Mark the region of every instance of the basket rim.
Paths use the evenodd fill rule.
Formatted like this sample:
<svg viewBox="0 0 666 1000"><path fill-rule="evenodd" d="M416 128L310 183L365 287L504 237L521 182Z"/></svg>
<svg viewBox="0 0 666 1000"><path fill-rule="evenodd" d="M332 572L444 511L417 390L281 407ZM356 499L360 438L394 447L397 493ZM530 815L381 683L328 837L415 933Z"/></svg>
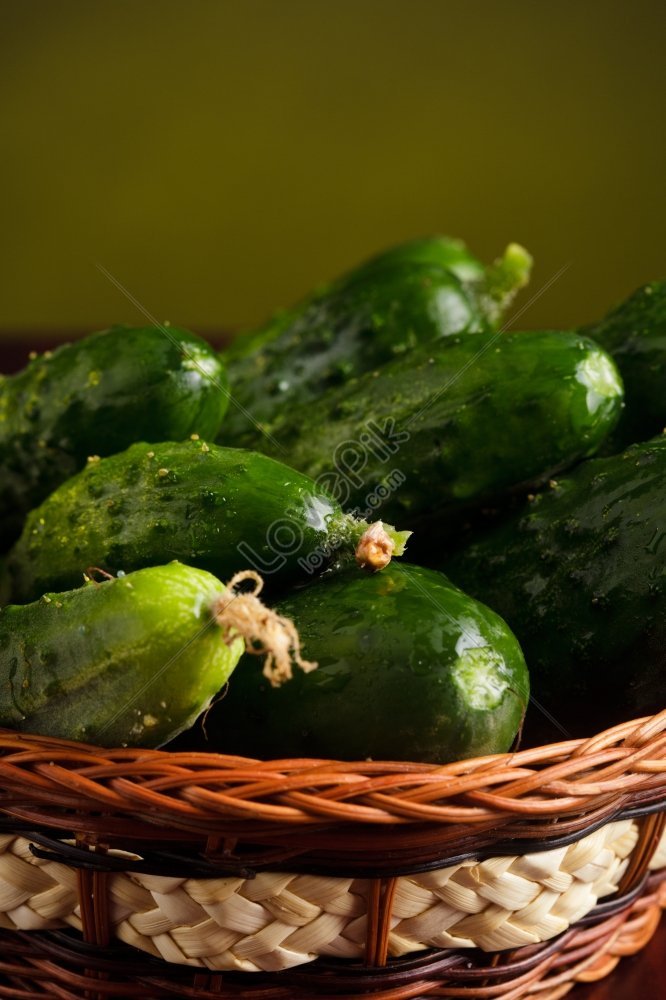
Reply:
<svg viewBox="0 0 666 1000"><path fill-rule="evenodd" d="M301 758L263 761L210 753L122 748L107 749L53 738L0 730L0 811L26 819L48 806L55 814L85 813L148 819L153 823L173 822L179 829L200 831L203 823L216 830L225 825L282 826L295 830L324 825L373 827L465 824L479 832L490 824L505 825L523 821L545 821L651 804L660 801L666 793L666 710L655 715L623 723L589 738L580 738L528 749L444 764L376 761L348 762Z"/></svg>

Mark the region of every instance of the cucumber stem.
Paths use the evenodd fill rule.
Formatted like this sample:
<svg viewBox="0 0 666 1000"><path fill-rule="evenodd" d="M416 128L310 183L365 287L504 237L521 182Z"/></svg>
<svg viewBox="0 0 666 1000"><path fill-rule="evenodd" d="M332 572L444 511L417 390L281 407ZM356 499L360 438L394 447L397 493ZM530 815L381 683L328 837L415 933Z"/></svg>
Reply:
<svg viewBox="0 0 666 1000"><path fill-rule="evenodd" d="M213 601L211 612L214 619L223 631L223 639L229 646L238 638L244 639L246 653L266 657L262 673L273 687L278 687L293 677L292 662L306 673L316 669L317 664L303 659L300 650L300 638L293 621L266 607L257 597L265 584L260 575L251 569L235 573L222 593ZM238 585L249 580L254 583L254 590L239 593L236 589Z"/></svg>
<svg viewBox="0 0 666 1000"><path fill-rule="evenodd" d="M487 268L484 284L486 294L490 301L487 306L494 320L499 320L503 311L509 306L516 293L529 282L533 259L527 250L518 243L510 243L506 248L502 256Z"/></svg>

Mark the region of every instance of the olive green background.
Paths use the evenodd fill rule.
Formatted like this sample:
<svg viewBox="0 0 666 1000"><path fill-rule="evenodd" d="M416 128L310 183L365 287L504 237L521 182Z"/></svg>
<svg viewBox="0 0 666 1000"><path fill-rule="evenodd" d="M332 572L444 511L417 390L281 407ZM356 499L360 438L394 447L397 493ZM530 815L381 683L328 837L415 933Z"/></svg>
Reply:
<svg viewBox="0 0 666 1000"><path fill-rule="evenodd" d="M2 214L0 324L5 336L47 328L64 332L141 319L141 313L95 265L101 264L153 315L205 331L246 326L386 244L436 231L460 235L481 255L492 259L510 239L524 243L536 257L533 295L566 263L570 268L515 322L526 326L575 324L593 319L640 283L666 274L664 181L666 68L659 2L449 2L445 0L189 0L116 0L109 2L0 0L0 174Z"/></svg>

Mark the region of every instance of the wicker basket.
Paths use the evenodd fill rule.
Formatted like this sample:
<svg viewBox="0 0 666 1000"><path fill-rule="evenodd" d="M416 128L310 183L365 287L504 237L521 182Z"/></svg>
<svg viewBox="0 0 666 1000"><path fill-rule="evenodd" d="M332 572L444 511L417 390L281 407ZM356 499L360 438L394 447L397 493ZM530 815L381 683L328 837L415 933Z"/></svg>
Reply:
<svg viewBox="0 0 666 1000"><path fill-rule="evenodd" d="M259 1000L324 997L405 1000L409 998L563 996L575 982L600 978L650 939L666 901L666 712L630 722L594 737L446 765L380 762L346 763L315 760L256 761L216 755L104 749L0 731L0 998L252 998Z"/></svg>

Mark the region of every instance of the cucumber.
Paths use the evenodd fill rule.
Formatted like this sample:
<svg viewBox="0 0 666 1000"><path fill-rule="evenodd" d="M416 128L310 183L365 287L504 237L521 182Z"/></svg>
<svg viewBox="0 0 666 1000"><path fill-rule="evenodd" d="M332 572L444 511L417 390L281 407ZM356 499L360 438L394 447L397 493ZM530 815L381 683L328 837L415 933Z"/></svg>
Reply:
<svg viewBox="0 0 666 1000"><path fill-rule="evenodd" d="M621 455L587 461L528 504L523 511L448 561L444 567L454 581L502 615L520 640L530 669L533 693L538 702L570 733L584 735L625 719L658 711L666 705L666 673L663 666L666 643L666 439L662 438L630 447ZM532 713L540 735L548 728L543 713Z"/></svg>
<svg viewBox="0 0 666 1000"><path fill-rule="evenodd" d="M13 599L20 602L36 598L46 590L61 590L80 585L83 572L92 565L114 574L177 559L225 578L246 567L258 570L274 584L318 570L353 553L366 534L369 525L343 513L339 505L307 477L261 454L209 445L196 437L192 440L158 444L136 443L122 453L94 461L62 486L28 516L24 530L8 557ZM407 535L394 532L388 528L395 555L401 553ZM365 561L378 568L379 563L371 554Z"/></svg>
<svg viewBox="0 0 666 1000"><path fill-rule="evenodd" d="M239 338L226 354L234 403L219 439L225 443L260 448L263 425L271 421L281 410L317 399L321 393L402 354L417 344L463 331L476 332L492 329L514 291L526 282L531 261L525 251L512 244L502 261L485 270L459 243L441 238L414 242L380 255L294 308L270 321L264 328Z"/></svg>
<svg viewBox="0 0 666 1000"><path fill-rule="evenodd" d="M213 350L199 338L176 327L135 329L116 327L36 357L21 373L0 378L0 530L6 546L17 534L25 512L35 506L57 486L84 465L89 455L106 455L123 449L136 440L154 441L185 438L194 431L209 437L217 432L229 400L224 366Z"/></svg>
<svg viewBox="0 0 666 1000"><path fill-rule="evenodd" d="M271 688L249 658L234 675L223 698L214 705L206 721L207 748L260 757L306 756L353 760L376 759L445 761L506 751L514 740L526 708L530 682L518 642L498 615L458 590L439 572L402 564L394 564L375 576L341 574L292 592L275 610L291 618L300 635L303 653L319 663L316 672L296 674L291 682L279 689Z"/></svg>
<svg viewBox="0 0 666 1000"><path fill-rule="evenodd" d="M20 731L111 746L159 746L193 723L227 679L246 646L241 636L226 642L214 622L212 608L224 587L213 575L174 562L64 593L51 593L31 605L9 605L0 610L0 725Z"/></svg>
<svg viewBox="0 0 666 1000"><path fill-rule="evenodd" d="M365 276L371 272L396 263L409 264L431 263L449 270L468 288L480 303L487 318L496 327L499 323L504 313L519 290L528 283L532 265L531 255L518 243L509 243L502 256L491 265L485 265L472 254L461 240L443 236L433 236L414 240L389 248L362 264L353 274Z"/></svg>
<svg viewBox="0 0 666 1000"><path fill-rule="evenodd" d="M410 354L360 378L306 406L288 409L270 425L272 439L263 446L267 454L280 452L281 458L330 490L343 505L363 511L381 510L381 517L404 519L415 530L425 515L445 525L453 512L472 509L520 486L545 480L559 469L595 451L620 414L623 387L612 359L595 342L572 333L533 332L471 337L453 337L414 349Z"/></svg>
<svg viewBox="0 0 666 1000"><path fill-rule="evenodd" d="M618 425L609 438L607 450L617 451L636 441L645 440L662 431L666 425L666 281L648 283L639 289L598 323L585 328L582 332L595 339L614 357L625 384L626 406Z"/></svg>
<svg viewBox="0 0 666 1000"><path fill-rule="evenodd" d="M485 265L470 252L462 240L444 236L433 236L409 241L391 247L373 256L332 282L319 287L303 300L287 310L280 310L263 326L257 330L244 332L237 336L225 352L225 357L234 361L255 353L256 349L285 331L304 314L313 302L321 302L368 277L399 265L406 268L413 266L430 265L448 270L468 289L482 305L484 312L491 323L496 324L518 291L528 283L532 265L531 255L517 243L509 244L501 257L491 265Z"/></svg>

